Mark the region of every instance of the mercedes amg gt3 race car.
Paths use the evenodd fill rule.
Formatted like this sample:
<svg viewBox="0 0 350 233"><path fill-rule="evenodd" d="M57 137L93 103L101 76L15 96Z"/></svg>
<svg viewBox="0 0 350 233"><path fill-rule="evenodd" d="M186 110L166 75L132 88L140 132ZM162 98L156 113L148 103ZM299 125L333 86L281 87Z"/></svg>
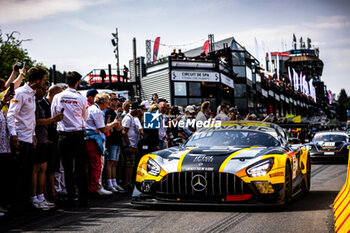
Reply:
<svg viewBox="0 0 350 233"><path fill-rule="evenodd" d="M236 122L222 122L221 127L202 128L191 136L184 146L170 148L145 155L141 158L137 168L136 183L132 196L132 203L144 205L161 204L196 204L215 205L219 204L228 205L279 205L286 204L297 195L310 190L310 173L311 169L309 153L304 146L296 149L288 146L286 135L278 125L264 122L240 121Z"/></svg>
<svg viewBox="0 0 350 233"><path fill-rule="evenodd" d="M342 131L327 131L323 132L317 132L310 143L306 145L310 151L310 155L312 159L321 158L343 158L348 161L350 143L349 142L349 135Z"/></svg>

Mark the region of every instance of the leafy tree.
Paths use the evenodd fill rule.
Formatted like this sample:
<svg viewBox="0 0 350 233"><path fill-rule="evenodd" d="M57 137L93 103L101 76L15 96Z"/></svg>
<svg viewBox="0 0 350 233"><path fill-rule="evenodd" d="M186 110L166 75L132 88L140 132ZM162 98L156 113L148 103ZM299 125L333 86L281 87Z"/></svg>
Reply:
<svg viewBox="0 0 350 233"><path fill-rule="evenodd" d="M345 89L341 89L340 93L338 97L338 105L337 112L341 121L345 121L347 118L346 114L346 110L349 110L350 108L350 98L348 97L346 92Z"/></svg>
<svg viewBox="0 0 350 233"><path fill-rule="evenodd" d="M31 41L31 39L25 39L21 40L17 37L21 34L15 30L9 34L3 34L0 29L0 77L7 79L10 75L12 71L12 68L16 61L22 61L26 63L26 68L31 67L37 62L29 57L26 49L22 48L22 43L27 41ZM43 64L38 64L41 65Z"/></svg>

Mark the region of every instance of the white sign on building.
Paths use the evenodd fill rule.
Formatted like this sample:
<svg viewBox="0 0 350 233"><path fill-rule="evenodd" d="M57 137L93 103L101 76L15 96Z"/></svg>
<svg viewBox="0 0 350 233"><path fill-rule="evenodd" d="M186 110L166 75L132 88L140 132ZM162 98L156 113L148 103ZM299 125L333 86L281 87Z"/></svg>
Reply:
<svg viewBox="0 0 350 233"><path fill-rule="evenodd" d="M171 80L174 81L190 81L209 82L220 82L219 73L215 72L197 71L172 71L171 74Z"/></svg>
<svg viewBox="0 0 350 233"><path fill-rule="evenodd" d="M223 74L221 74L221 82L226 85L232 88L234 88L234 81L230 78Z"/></svg>

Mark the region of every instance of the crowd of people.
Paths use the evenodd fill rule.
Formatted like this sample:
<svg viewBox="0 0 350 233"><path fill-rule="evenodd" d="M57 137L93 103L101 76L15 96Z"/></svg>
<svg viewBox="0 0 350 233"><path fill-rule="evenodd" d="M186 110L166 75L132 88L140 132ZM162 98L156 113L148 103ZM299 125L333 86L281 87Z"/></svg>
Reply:
<svg viewBox="0 0 350 233"><path fill-rule="evenodd" d="M59 202L70 207L78 206L88 206L88 198L103 197L132 190L136 167L141 156L150 152L164 149L184 141L197 130L193 125L181 125L176 122L192 119L203 122L212 119L218 121L241 120L258 120L276 122L280 120L268 114L265 119L260 119L254 114L249 114L243 118L236 107L223 103L213 112L209 101L205 101L199 106L193 105L183 106L170 106L166 100L161 98L155 93L150 100L139 102L130 102L122 98L118 98L115 93L99 93L94 89L89 89L84 97L77 90L82 76L75 71L67 73L66 80L68 88L50 84L47 80L48 75L47 71L39 67L31 67L27 73L25 68L18 69L14 66L12 73L8 80L0 80L0 167L2 187L0 195L0 217L9 211L14 214L19 214L25 209L49 210L55 207ZM168 125L161 124L159 128L144 128L142 122L145 111L154 112L159 112L161 119L167 119ZM21 87L24 78L26 82Z"/></svg>

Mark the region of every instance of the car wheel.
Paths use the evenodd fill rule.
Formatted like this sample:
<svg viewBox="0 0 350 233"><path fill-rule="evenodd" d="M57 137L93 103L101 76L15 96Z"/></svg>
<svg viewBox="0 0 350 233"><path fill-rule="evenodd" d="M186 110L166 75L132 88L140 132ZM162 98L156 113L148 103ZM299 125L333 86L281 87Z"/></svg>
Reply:
<svg viewBox="0 0 350 233"><path fill-rule="evenodd" d="M283 199L284 197L284 203L286 204L290 202L292 198L292 178L290 164L288 163L286 164L285 175L284 192Z"/></svg>

